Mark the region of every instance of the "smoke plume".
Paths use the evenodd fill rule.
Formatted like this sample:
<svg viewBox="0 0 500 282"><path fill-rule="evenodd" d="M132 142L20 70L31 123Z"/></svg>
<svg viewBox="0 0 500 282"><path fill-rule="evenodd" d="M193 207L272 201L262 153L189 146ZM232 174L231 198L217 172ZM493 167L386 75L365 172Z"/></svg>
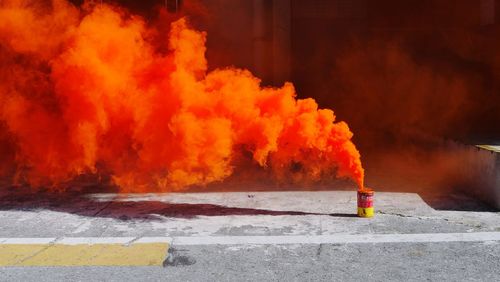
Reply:
<svg viewBox="0 0 500 282"><path fill-rule="evenodd" d="M245 159L271 172L277 180L317 180L331 176L351 178L362 188L364 174L359 153L351 141L352 134L345 122L337 122L333 110L319 108L313 99L297 99L293 85L287 82L280 88L261 87L259 79L245 69L225 68L208 72L205 56L206 33L192 29L185 18L172 22L168 34L163 34L139 17L113 5L93 5L88 1L78 8L64 0L53 0L46 4L30 0L7 0L0 3L0 151L1 173L12 176L12 182L57 188L59 184L83 174L108 174L123 191L148 191L154 187L167 191L181 190L192 185L203 185L223 180L232 174L238 159ZM160 45L169 46L165 52Z"/></svg>

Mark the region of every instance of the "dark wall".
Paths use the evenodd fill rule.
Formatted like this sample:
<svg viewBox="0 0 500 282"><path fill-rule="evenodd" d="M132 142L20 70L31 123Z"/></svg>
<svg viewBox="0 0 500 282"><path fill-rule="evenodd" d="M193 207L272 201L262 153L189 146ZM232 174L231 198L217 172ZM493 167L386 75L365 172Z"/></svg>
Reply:
<svg viewBox="0 0 500 282"><path fill-rule="evenodd" d="M494 2L497 18L491 23L490 12L480 5L489 1L461 0L414 0L400 1L394 0L310 1L292 0L292 44L293 80L299 91L300 96L314 96L323 107L333 107L340 119L347 120L355 134L357 143L365 147L377 147L396 142L413 142L419 139L451 138L467 142L500 142L500 57L497 50L500 50L499 1Z"/></svg>

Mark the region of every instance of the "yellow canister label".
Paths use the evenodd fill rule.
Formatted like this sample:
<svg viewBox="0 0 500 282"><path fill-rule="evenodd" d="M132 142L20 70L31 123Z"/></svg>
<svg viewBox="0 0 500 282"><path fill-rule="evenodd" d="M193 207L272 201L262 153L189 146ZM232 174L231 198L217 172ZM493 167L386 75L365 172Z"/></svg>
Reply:
<svg viewBox="0 0 500 282"><path fill-rule="evenodd" d="M374 215L374 209L375 208L371 207L366 208L358 207L358 216L361 217L373 217Z"/></svg>

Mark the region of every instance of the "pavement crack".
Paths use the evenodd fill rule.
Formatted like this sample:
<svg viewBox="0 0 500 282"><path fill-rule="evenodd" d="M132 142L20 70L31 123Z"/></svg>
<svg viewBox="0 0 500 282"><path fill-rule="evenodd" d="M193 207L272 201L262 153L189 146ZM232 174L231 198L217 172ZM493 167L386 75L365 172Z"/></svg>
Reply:
<svg viewBox="0 0 500 282"><path fill-rule="evenodd" d="M99 215L100 213L111 205L115 198L114 198L109 201L100 209L92 215L94 217Z"/></svg>
<svg viewBox="0 0 500 282"><path fill-rule="evenodd" d="M420 217L416 217L412 216L399 213L394 213L381 211L377 211L378 214L389 215L400 217L407 218L414 218L421 219Z"/></svg>
<svg viewBox="0 0 500 282"><path fill-rule="evenodd" d="M421 216L415 216L407 215L399 213L386 212L382 211L377 211L378 214L395 216L397 217L406 218L410 218L420 220L441 220L446 222L446 223L462 225L462 226L471 227L476 229L481 228L481 225L468 223L458 220L448 218L444 217Z"/></svg>
<svg viewBox="0 0 500 282"><path fill-rule="evenodd" d="M320 243L317 250L316 255L317 259L321 259L320 258L323 248L324 244L322 243Z"/></svg>
<svg viewBox="0 0 500 282"><path fill-rule="evenodd" d="M409 218L413 219L422 220L437 219L437 218L422 216L417 216L407 215L400 213L396 213L380 211L377 211L378 214L387 215L389 215L404 218Z"/></svg>
<svg viewBox="0 0 500 282"><path fill-rule="evenodd" d="M127 242L123 245L128 246L129 246L140 239L144 237L145 236L140 236L136 237L128 242Z"/></svg>
<svg viewBox="0 0 500 282"><path fill-rule="evenodd" d="M15 265L21 264L26 261L32 258L45 251L51 247L58 241L62 238L56 238L45 245L43 248L36 252L15 262Z"/></svg>
<svg viewBox="0 0 500 282"><path fill-rule="evenodd" d="M109 201L100 209L95 213L91 216L95 217L98 216L101 212L110 206L116 198L115 196L114 198ZM104 227L104 229L100 233L99 237L103 237L101 236L106 232L109 227L109 226L107 223Z"/></svg>
<svg viewBox="0 0 500 282"><path fill-rule="evenodd" d="M85 220L81 223L77 225L72 233L74 234L77 233L82 233L79 231L80 227L81 227L85 224L93 222L92 221L92 219L88 219L90 220Z"/></svg>

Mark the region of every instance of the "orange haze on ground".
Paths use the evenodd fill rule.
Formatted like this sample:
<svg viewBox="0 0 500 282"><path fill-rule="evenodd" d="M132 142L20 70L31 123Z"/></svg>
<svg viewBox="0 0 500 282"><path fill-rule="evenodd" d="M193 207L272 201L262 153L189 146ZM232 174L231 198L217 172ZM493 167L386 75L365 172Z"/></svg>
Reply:
<svg viewBox="0 0 500 282"><path fill-rule="evenodd" d="M6 0L0 4L0 136L2 172L13 175L12 182L29 184L34 187L47 186L57 190L58 184L83 174L107 172L123 191L148 191L149 187L159 187L163 191L181 190L191 185L202 185L223 180L233 173L236 158L246 156L264 169L271 171L276 179L317 180L330 176L351 178L362 188L364 174L358 150L351 141L352 134L345 122L336 122L332 109L320 109L313 99L297 99L293 85L287 82L280 88L261 87L260 80L244 69L228 68L207 72L205 53L206 34L190 28L185 18L171 23L168 39L169 52L162 52L153 44L163 35L146 25L143 19L115 6L86 4L76 7L64 0L52 0L49 6L33 0Z"/></svg>

